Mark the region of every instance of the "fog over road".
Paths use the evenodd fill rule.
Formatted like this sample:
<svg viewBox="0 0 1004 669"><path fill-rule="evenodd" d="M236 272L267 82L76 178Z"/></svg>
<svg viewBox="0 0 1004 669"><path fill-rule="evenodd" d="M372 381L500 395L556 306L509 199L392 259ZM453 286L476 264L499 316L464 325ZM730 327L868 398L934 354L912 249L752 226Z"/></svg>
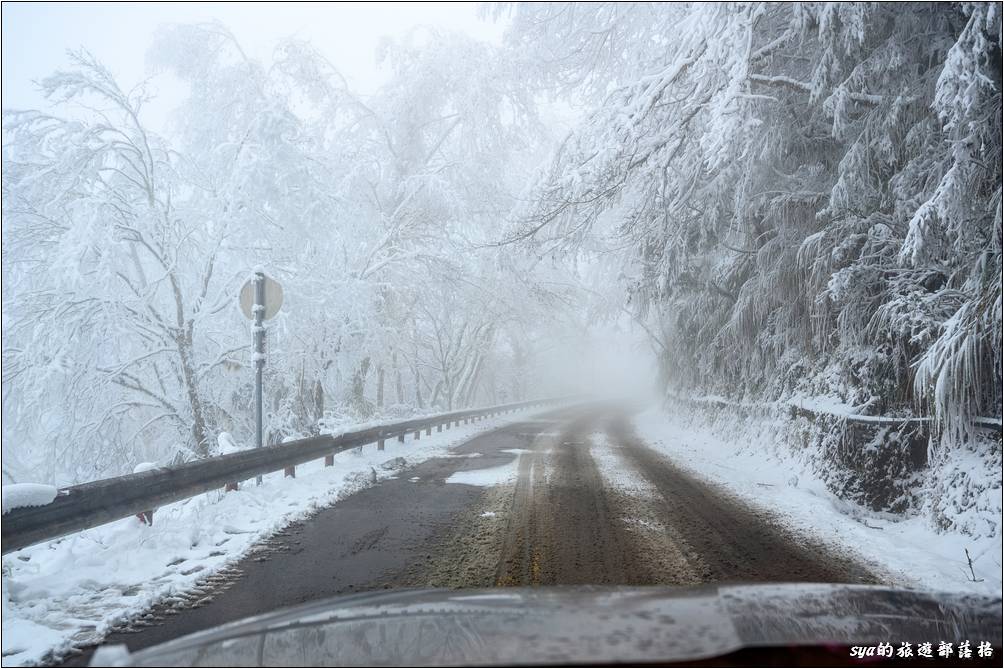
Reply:
<svg viewBox="0 0 1004 669"><path fill-rule="evenodd" d="M690 475L640 441L631 430L629 413L619 408L590 406L542 414L475 437L453 450L453 456L430 460L344 499L301 524L289 526L213 581L198 606L160 607L131 631L114 632L105 642L124 643L134 650L253 615L335 595L385 588L601 584L676 585L737 581L873 582L877 579L862 567L828 547L796 535L710 485ZM85 665L91 651L67 659L68 665Z"/></svg>

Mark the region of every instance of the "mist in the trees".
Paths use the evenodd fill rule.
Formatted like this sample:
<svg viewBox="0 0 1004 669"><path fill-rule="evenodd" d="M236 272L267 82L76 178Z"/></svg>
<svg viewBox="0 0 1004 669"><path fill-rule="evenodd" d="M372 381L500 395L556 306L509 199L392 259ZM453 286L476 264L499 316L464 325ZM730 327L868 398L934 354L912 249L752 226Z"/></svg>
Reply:
<svg viewBox="0 0 1004 669"><path fill-rule="evenodd" d="M84 48L67 55L65 68L38 82L49 104L45 110L3 110L3 481L77 482L128 472L140 461L170 462L213 455L223 431L244 445L252 442L251 326L237 308L237 292L257 266L282 283L287 299L268 331L266 430L271 444L330 426L570 392L710 394L764 402L797 394L834 396L868 415L933 415L947 444L964 442L975 417L1000 417L1001 322L1000 17L995 5L640 4L504 4L485 8L485 17L507 26L501 45L427 27L387 42L378 54L389 75L373 94L356 91L313 43L290 37L265 60L248 55L237 36L220 23L164 26L145 55L150 72L171 76L182 93L165 101L143 86L128 88ZM172 108L170 130L155 133L146 117L151 104Z"/></svg>
<svg viewBox="0 0 1004 669"><path fill-rule="evenodd" d="M711 3L698 6L516 5L510 34L543 84L587 99L585 121L561 142L508 233L510 239L553 252L566 252L598 238L620 249L624 264L619 277L632 311L657 343L667 388L686 393L705 391L758 399L796 394L837 396L865 413L930 412L948 439L964 439L975 416L999 417L1001 398L1001 96L1000 16L997 7L984 5L782 4L737 6Z"/></svg>

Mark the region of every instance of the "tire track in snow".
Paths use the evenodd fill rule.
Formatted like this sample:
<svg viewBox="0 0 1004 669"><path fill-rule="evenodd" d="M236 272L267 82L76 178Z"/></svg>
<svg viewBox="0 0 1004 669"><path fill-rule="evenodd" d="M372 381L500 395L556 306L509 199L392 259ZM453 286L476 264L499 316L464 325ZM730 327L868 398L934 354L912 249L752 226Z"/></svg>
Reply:
<svg viewBox="0 0 1004 669"><path fill-rule="evenodd" d="M669 530L687 550L688 560L704 582L823 582L876 583L880 581L865 568L832 547L794 533L774 523L766 512L746 506L707 482L693 477L647 446L635 435L625 416L621 415L610 420L606 427L610 438L617 444L626 462L658 492L659 513Z"/></svg>

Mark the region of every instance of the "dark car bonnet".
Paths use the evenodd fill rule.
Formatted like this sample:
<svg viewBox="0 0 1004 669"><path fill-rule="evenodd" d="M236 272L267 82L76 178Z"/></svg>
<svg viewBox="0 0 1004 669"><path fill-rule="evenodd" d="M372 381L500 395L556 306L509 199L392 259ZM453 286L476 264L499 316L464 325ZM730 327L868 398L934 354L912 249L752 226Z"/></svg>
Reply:
<svg viewBox="0 0 1004 669"><path fill-rule="evenodd" d="M179 639L130 655L121 647L102 648L91 663L137 666L384 666L591 665L665 663L715 657L746 648L835 645L846 646L934 642L989 642L1001 648L1001 598L961 594L931 593L875 586L779 584L775 585L728 585L691 588L643 587L573 587L478 590L411 590L340 597L263 615Z"/></svg>

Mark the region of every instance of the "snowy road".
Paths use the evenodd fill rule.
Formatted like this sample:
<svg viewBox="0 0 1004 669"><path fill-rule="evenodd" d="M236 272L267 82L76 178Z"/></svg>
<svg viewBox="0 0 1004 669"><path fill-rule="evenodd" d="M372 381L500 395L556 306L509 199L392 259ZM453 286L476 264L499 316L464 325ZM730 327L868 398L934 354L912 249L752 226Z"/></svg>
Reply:
<svg viewBox="0 0 1004 669"><path fill-rule="evenodd" d="M638 440L623 411L593 408L551 413L477 436L455 449L452 457L432 459L346 498L301 524L290 527L234 566L231 578L200 608L157 609L137 631L115 633L108 640L140 648L251 615L320 598L378 588L514 586L532 584L692 584L717 581L773 581L868 582L876 580L867 570L832 549L795 536L766 517L683 471ZM89 653L69 658L68 664L85 664Z"/></svg>

